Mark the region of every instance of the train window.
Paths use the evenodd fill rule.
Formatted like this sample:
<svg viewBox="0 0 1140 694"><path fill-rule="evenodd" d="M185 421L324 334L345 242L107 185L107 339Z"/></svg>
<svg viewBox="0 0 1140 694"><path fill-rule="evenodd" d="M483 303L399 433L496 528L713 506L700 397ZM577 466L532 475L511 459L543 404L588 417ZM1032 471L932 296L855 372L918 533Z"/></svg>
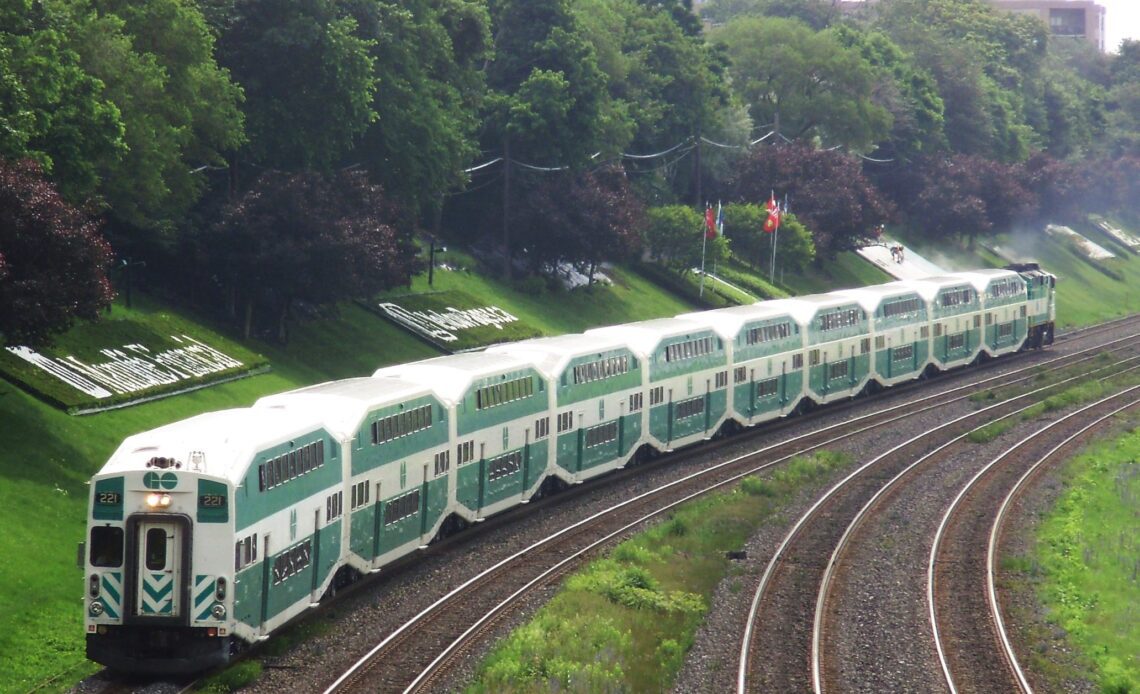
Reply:
<svg viewBox="0 0 1140 694"><path fill-rule="evenodd" d="M99 526L91 529L90 561L93 566L102 567L118 567L122 565L123 559L123 529L119 527Z"/></svg>
<svg viewBox="0 0 1140 694"><path fill-rule="evenodd" d="M793 355L792 362L792 369L799 369L803 368L803 353L798 353Z"/></svg>
<svg viewBox="0 0 1140 694"><path fill-rule="evenodd" d="M146 532L145 541L145 565L148 570L155 571L164 569L166 565L167 545L167 538L166 531L161 528L151 528Z"/></svg>
<svg viewBox="0 0 1140 694"><path fill-rule="evenodd" d="M734 383L738 384L747 381L747 371L746 367L741 367L736 367L734 370Z"/></svg>

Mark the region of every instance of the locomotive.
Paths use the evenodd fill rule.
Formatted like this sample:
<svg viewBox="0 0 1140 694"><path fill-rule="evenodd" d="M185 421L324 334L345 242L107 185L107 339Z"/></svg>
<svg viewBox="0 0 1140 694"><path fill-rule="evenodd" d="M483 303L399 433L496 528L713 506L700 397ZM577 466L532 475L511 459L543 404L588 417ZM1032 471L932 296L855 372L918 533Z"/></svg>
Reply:
<svg viewBox="0 0 1140 694"><path fill-rule="evenodd" d="M701 312L513 343L379 369L371 376L328 382L262 398L250 407L203 414L128 437L91 481L87 534L81 553L85 577L84 615L87 657L118 671L160 674L192 673L225 663L241 648L266 638L346 582L424 547L441 534L527 501L550 484L573 484L624 466L639 456L696 444L726 429L752 426L796 411L973 362L1053 343L1056 278L1032 264L959 273Z"/></svg>

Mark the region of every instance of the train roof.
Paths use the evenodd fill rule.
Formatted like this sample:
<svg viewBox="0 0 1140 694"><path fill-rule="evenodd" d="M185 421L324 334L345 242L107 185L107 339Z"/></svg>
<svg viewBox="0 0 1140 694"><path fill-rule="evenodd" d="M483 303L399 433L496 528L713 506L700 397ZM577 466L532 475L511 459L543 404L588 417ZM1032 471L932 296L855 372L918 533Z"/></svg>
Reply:
<svg viewBox="0 0 1140 694"><path fill-rule="evenodd" d="M543 374L553 378L561 375L570 361L576 357L621 349L629 350L629 345L617 335L599 335L570 334L561 336L530 339L518 342L497 345L487 348L487 352L510 355L531 362Z"/></svg>
<svg viewBox="0 0 1140 694"><path fill-rule="evenodd" d="M388 379L425 387L433 391L450 405L460 401L468 391L472 383L477 379L536 366L533 362L513 355L498 352L480 351L443 356L411 363L385 367L374 372L373 377L379 379Z"/></svg>
<svg viewBox="0 0 1140 694"><path fill-rule="evenodd" d="M368 413L380 407L431 394L430 389L425 386L401 381L368 377L359 377L336 381L331 381L264 397L254 403L254 408L268 408L302 410L321 412L332 433L342 437L353 437Z"/></svg>
<svg viewBox="0 0 1140 694"><path fill-rule="evenodd" d="M624 342L637 352L644 355L650 355L656 350L661 341L667 338L712 329L708 326L685 318L678 317L674 318L662 318L626 324L589 329L583 335L600 339L616 339Z"/></svg>
<svg viewBox="0 0 1140 694"><path fill-rule="evenodd" d="M775 301L764 302L684 314L677 317L707 325L718 332L725 339L734 340L745 326L753 322L783 319L795 320L792 306Z"/></svg>
<svg viewBox="0 0 1140 694"><path fill-rule="evenodd" d="M917 296L927 301L933 299L937 292L931 285L902 282L893 282L882 285L877 285L859 288L839 290L831 293L836 295L848 296L859 302L863 309L870 313L874 313L885 300L907 296Z"/></svg>
<svg viewBox="0 0 1140 694"><path fill-rule="evenodd" d="M1020 274L1012 270L997 268L989 268L953 273L953 276L959 276L968 277L970 281L975 282L980 291L984 289L996 280L1014 277L1021 279Z"/></svg>
<svg viewBox="0 0 1140 694"><path fill-rule="evenodd" d="M232 484L239 484L257 452L324 428L321 413L317 411L298 411L273 408L238 408L202 414L128 437L123 442L99 472L99 476L147 469L147 463L155 457L176 460L176 466L167 470L185 470L229 480Z"/></svg>

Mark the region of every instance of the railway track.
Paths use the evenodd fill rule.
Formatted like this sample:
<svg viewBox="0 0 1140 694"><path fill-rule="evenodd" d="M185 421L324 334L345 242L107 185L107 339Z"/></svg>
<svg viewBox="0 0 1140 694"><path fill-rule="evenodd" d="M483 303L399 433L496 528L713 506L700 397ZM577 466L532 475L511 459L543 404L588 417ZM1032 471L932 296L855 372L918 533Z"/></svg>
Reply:
<svg viewBox="0 0 1140 694"><path fill-rule="evenodd" d="M900 556L892 545L900 535L928 535L921 527L899 528L930 523L925 518L933 491L954 483L962 468L960 459L971 457L963 439L971 428L987 424L992 417L1017 414L1017 401L1040 399L1046 392L1032 392L957 419L908 440L879 456L825 494L796 524L771 559L757 589L742 642L737 681L737 691L809 690L820 691L936 691L942 687L929 664L929 639L914 638L921 600L914 599L913 591L882 589L884 580L903 585L911 575L921 575L920 566L898 567ZM908 484L913 488L909 505L896 499ZM852 569L853 557L862 557L861 564ZM1135 367L1124 363L1113 366L1118 370Z"/></svg>
<svg viewBox="0 0 1140 694"><path fill-rule="evenodd" d="M893 390L883 402L888 404L878 412L849 420L752 451L664 485L608 509L544 539L468 580L384 636L377 645L328 685L326 691L400 691L428 687L494 625L496 619L542 586L547 586L607 542L611 542L686 499L732 483L743 476L771 466L802 452L813 450L885 425L889 426L926 409L946 407L948 402L962 402L978 384L958 385L953 376L945 381L947 387L936 391L930 386L917 391ZM1018 363L1011 373L982 377L983 387L993 388L1033 377L1043 367L1056 367L1063 361L1090 360L1105 347L1098 344L1061 357L1033 356ZM709 447L673 456L670 463L676 470L684 466L686 456L709 456ZM1123 350L1136 343L1136 334L1110 343ZM1074 341L1095 339L1093 332Z"/></svg>
<svg viewBox="0 0 1140 694"><path fill-rule="evenodd" d="M980 691L998 686L1002 691L1032 693L1029 675L1022 668L1007 631L996 585L996 561L1000 537L1014 498L1031 484L1034 477L1049 465L1063 463L1065 455L1079 448L1120 414L1140 408L1140 386L1135 386L1097 401L1048 424L1029 434L989 462L963 487L943 517L931 549L927 577L927 590L933 634L945 682L950 691Z"/></svg>

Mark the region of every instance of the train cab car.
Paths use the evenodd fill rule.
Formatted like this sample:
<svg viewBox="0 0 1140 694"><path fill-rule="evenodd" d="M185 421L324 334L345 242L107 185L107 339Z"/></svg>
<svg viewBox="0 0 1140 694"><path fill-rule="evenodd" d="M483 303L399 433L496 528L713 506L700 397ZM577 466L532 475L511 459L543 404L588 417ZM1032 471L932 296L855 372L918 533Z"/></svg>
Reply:
<svg viewBox="0 0 1140 694"><path fill-rule="evenodd" d="M587 339L608 340L615 339L628 345L647 370L645 381L647 392L647 433L654 446L661 450L669 450L709 438L717 431L728 412L728 354L724 340L712 329L684 319L666 318L623 325L598 328L585 332Z"/></svg>
<svg viewBox="0 0 1140 694"><path fill-rule="evenodd" d="M725 339L729 352L731 366L730 415L741 425L748 426L789 414L799 405L803 395L803 348L804 330L788 309L777 301L685 314L678 317L709 326Z"/></svg>
<svg viewBox="0 0 1140 694"><path fill-rule="evenodd" d="M890 284L833 292L837 294L854 298L871 317L870 323L873 355L872 366L875 380L884 387L920 377L930 362L930 337L929 302L933 294L930 286L919 283L894 282Z"/></svg>
<svg viewBox="0 0 1140 694"><path fill-rule="evenodd" d="M781 300L800 316L806 327L805 349L807 353L805 394L815 402L821 404L857 395L871 379L871 331L869 315L857 299L842 294L834 293L806 296L801 298Z"/></svg>
<svg viewBox="0 0 1140 694"><path fill-rule="evenodd" d="M925 296L932 296L929 305L931 328L931 361L938 370L946 370L971 363L981 354L983 341L981 296L974 279L959 275L943 275L908 281L908 285L918 286Z"/></svg>
<svg viewBox="0 0 1140 694"><path fill-rule="evenodd" d="M302 412L321 412L344 445L347 469L345 486L337 504L344 519L344 563L362 574L378 570L381 566L428 543L441 526L454 501L454 486L451 482L450 411L428 388L393 380L364 377L324 383L260 399L253 407Z"/></svg>
<svg viewBox="0 0 1140 694"><path fill-rule="evenodd" d="M971 279L982 300L983 320L983 331L982 348L988 356L994 357L1020 350L1027 336L1028 318L1028 296L1025 280L1015 271L1001 269L986 269L954 274Z"/></svg>
<svg viewBox="0 0 1140 694"><path fill-rule="evenodd" d="M455 468L451 477L455 488L456 513L466 521L477 521L531 497L547 473L551 426L547 391L550 384L531 362L510 355L485 352L471 352L383 368L373 374L374 378L399 381L431 390L448 409L454 458L447 463Z"/></svg>
<svg viewBox="0 0 1140 694"><path fill-rule="evenodd" d="M531 436L553 434L554 442L550 472L567 483L574 483L626 464L642 443L644 398L642 362L623 341L614 337L565 335L556 337L542 338L491 347L486 352L510 355L532 362L552 386L549 392L548 412L554 413L554 432L535 430Z"/></svg>
<svg viewBox="0 0 1140 694"><path fill-rule="evenodd" d="M172 674L198 671L228 661L233 638L252 643L303 609L330 579L339 546L339 527L326 531L313 525L311 516L298 518L296 508L301 500L323 509L327 495L339 489L341 477L339 444L314 415L238 409L205 414L127 438L92 481L84 562L86 588L84 600L88 658L114 669L131 672Z"/></svg>

